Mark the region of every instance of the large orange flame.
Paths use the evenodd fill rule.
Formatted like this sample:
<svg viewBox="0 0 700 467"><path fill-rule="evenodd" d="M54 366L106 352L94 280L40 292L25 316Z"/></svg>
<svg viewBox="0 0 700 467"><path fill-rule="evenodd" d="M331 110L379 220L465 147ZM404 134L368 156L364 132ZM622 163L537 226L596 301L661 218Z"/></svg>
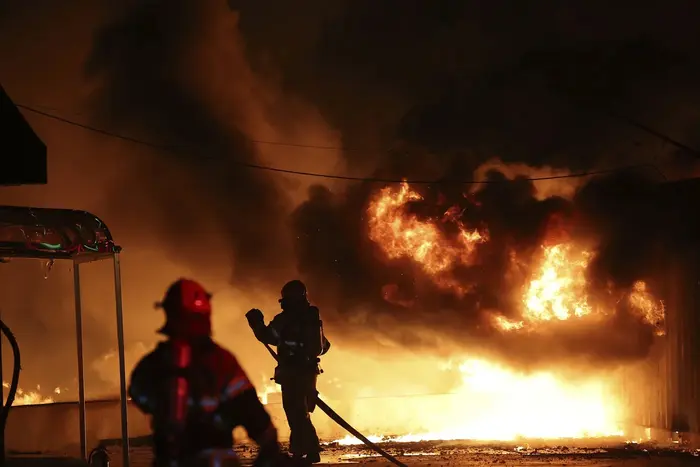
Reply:
<svg viewBox="0 0 700 467"><path fill-rule="evenodd" d="M524 318L531 320L541 320L548 321L554 319L565 320L573 316L580 317L592 313L585 291L586 287L585 271L591 254L585 251L580 251L578 256L573 254L571 245L561 244L543 248L543 260L537 272L527 288L524 299Z"/></svg>
<svg viewBox="0 0 700 467"><path fill-rule="evenodd" d="M453 239L447 239L440 231L435 221L422 221L416 216L406 212L406 207L409 202L422 200L422 196L412 189L406 182L397 188L391 187L383 188L370 204L368 209L369 221L369 238L378 245L389 259L410 258L426 272L434 278L437 285L446 288L454 289L457 293L465 292L464 285L457 282L449 275L449 270L457 264L469 265L473 262L476 246L488 240L488 233L473 229L469 229L456 218L452 210L448 210L444 215L444 221L456 223L459 234Z"/></svg>
<svg viewBox="0 0 700 467"><path fill-rule="evenodd" d="M497 327L505 331L510 331L534 327L537 323L555 320L564 321L575 318L602 316L610 312L599 307L594 309L587 291L586 271L590 260L593 256L591 252L577 247L572 243L561 243L541 248L539 264L532 268L533 272L522 296L523 307L521 320L510 320L501 316L494 316L494 322ZM664 302L655 299L649 291L646 283L640 280L635 283L627 298L628 308L643 321L655 328L657 335L663 335L665 312Z"/></svg>
<svg viewBox="0 0 700 467"><path fill-rule="evenodd" d="M391 187L383 188L370 203L368 209L369 236L381 249L388 259L410 258L441 287L452 289L460 295L469 289L469 284L461 284L450 275L450 269L459 264L466 265L475 264L477 246L490 240L485 230L469 229L461 221L453 208L446 211L442 221L455 223L459 231L456 238L446 238L439 229L435 220L421 220L415 215L408 213L406 207L408 203L424 199L404 182L397 188ZM594 309L587 291L586 271L593 256L591 252L569 241L543 246L529 268L531 272L529 282L525 285L522 300L522 317L518 320L510 320L502 316L494 316L495 325L506 332L523 329L535 323L605 314L606 310ZM657 328L657 333L663 333L664 305L650 294L644 281L637 281L627 297L630 308L649 324ZM384 295L389 295L391 285L384 288Z"/></svg>

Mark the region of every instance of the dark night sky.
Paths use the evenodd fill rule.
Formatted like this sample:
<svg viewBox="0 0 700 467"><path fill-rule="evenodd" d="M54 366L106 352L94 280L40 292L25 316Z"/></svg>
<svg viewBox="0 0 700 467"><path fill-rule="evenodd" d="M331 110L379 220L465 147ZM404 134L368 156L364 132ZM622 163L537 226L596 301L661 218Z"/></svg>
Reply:
<svg viewBox="0 0 700 467"><path fill-rule="evenodd" d="M548 1L525 4L515 2L426 1L401 1L303 2L303 6L289 5L273 10L264 2L238 1L242 12L240 26L252 56L263 56L280 67L284 86L313 100L333 126L342 129L347 146L367 144L367 138L383 138L388 145L397 137L435 147L481 148L498 152L503 158L532 161L575 160L579 166L591 165L591 158L604 157L615 139L644 139L644 135L628 133L626 127L595 112L609 105L693 145L698 137L696 129L679 119L679 107L692 114L697 97L695 86L699 64L693 61L700 37L691 20L699 6L692 2L588 2L564 2ZM638 158L636 146L622 149L628 159ZM361 109L373 109L369 119ZM283 21L292 16L299 21Z"/></svg>
<svg viewBox="0 0 700 467"><path fill-rule="evenodd" d="M251 306L274 306L273 296L282 281L305 267L313 290L308 258L299 256L299 239L314 231L346 230L357 223L369 189L344 183L326 183L333 194L316 189L314 199L293 215L314 180L240 169L237 163L260 163L291 169L362 176L452 176L470 179L477 165L496 156L506 161L584 170L655 161L672 179L697 174L696 159L607 114L611 108L691 146L700 147L699 30L696 25L700 4L693 1L543 1L534 2L381 0L286 1L231 0L237 15L222 1L159 0L114 2L100 1L0 0L0 80L14 101L116 132L181 148L176 154L155 151L26 114L50 148L49 186L3 189L0 198L5 203L79 207L92 210L107 220L125 249L124 269L129 341L150 343L161 316L149 310L175 274L196 275L225 297L231 311L218 318L223 339L245 354L252 341L230 330ZM2 300L7 308L24 314L13 326L30 341L37 326L60 328L55 346L70 346L71 298L51 299L69 284L66 272L52 282L17 286ZM98 355L109 349L113 328L109 302L100 302L110 284L99 282L89 296L89 350ZM320 280L331 329L358 312L343 305L347 292ZM335 151L257 144L253 140L349 148ZM338 254L356 246L356 239L343 239L323 247ZM26 277L38 275L36 268L24 265ZM58 351L51 367L67 355ZM37 310L58 308L51 316ZM34 291L43 286L47 297Z"/></svg>

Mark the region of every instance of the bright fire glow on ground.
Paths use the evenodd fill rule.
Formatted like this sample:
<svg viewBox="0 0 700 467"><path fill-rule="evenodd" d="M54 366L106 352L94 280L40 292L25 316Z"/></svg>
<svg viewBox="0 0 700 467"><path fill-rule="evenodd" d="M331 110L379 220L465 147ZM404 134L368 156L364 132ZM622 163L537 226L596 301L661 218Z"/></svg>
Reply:
<svg viewBox="0 0 700 467"><path fill-rule="evenodd" d="M412 442L442 440L509 441L525 438L534 439L549 439L623 436L624 432L619 422L622 414L617 401L610 396L609 387L599 378L586 381L564 382L550 373L521 374L483 360L469 359L460 366L463 384L460 390L449 396L433 402L425 399L406 408L403 402L407 418L420 420L427 426L440 427L433 431L429 430L392 437L378 435L368 436L373 441ZM336 441L342 445L360 444L359 440L351 436ZM387 411L386 415L395 417L398 412L382 403ZM379 414L373 409L372 418L379 420L383 415L378 407ZM400 426L400 420L396 420L396 425Z"/></svg>

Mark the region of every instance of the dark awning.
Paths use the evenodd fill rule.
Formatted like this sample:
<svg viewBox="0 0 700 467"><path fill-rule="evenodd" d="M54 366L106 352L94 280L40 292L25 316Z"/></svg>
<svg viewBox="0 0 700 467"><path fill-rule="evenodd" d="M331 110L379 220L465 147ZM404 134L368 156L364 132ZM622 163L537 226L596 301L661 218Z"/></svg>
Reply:
<svg viewBox="0 0 700 467"><path fill-rule="evenodd" d="M47 147L36 134L2 87L0 85L0 164L0 186L35 184L47 184Z"/></svg>

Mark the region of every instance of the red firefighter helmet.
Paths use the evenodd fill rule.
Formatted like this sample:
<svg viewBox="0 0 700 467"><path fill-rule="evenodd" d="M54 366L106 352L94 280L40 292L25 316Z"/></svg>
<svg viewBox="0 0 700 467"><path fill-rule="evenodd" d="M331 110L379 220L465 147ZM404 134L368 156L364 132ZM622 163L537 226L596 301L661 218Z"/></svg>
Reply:
<svg viewBox="0 0 700 467"><path fill-rule="evenodd" d="M206 336L211 335L211 294L205 290L203 286L194 280L186 279L179 279L169 287L162 302L156 303L156 308L162 308L166 315L166 323L158 332L171 336L187 337Z"/></svg>

